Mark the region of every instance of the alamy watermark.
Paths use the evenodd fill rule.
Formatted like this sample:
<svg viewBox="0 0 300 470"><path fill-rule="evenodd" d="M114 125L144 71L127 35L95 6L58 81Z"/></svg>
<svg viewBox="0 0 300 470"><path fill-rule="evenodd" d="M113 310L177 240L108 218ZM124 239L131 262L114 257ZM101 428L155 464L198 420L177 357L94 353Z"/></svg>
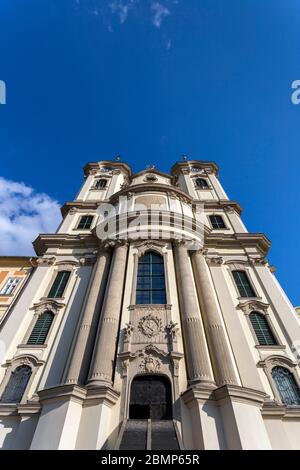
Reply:
<svg viewBox="0 0 300 470"><path fill-rule="evenodd" d="M294 80L291 85L291 88L294 90L291 96L291 100L294 105L299 105L300 103L300 80Z"/></svg>
<svg viewBox="0 0 300 470"><path fill-rule="evenodd" d="M95 231L97 236L100 240L125 240L152 239L167 240L172 239L185 242L190 250L202 248L204 239L204 227L205 223L203 203L191 204L183 204L180 207L168 208L163 204L151 204L133 203L132 199L125 196L120 196L117 204L104 203L97 209L98 221Z"/></svg>
<svg viewBox="0 0 300 470"><path fill-rule="evenodd" d="M0 105L6 104L6 85L4 81L2 80L0 80Z"/></svg>

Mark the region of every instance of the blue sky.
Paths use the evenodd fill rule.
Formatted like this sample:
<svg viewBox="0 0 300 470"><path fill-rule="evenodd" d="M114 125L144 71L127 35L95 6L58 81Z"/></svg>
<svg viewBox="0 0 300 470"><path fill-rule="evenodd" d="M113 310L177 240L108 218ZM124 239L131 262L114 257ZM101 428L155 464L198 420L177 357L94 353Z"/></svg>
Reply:
<svg viewBox="0 0 300 470"><path fill-rule="evenodd" d="M0 79L5 81L7 89L7 105L0 105L0 254L29 254L31 249L30 242L38 231L50 231L58 220L58 205L74 197L82 181L82 168L86 162L112 158L118 153L137 171L152 163L165 172L184 153L192 159L214 160L219 164L221 181L230 197L239 201L244 209L243 219L250 231L265 232L273 242L269 259L277 268L277 276L294 304L300 304L299 281L299 187L300 107L291 103L291 83L300 78L300 4L297 0L18 0L2 0L0 6Z"/></svg>

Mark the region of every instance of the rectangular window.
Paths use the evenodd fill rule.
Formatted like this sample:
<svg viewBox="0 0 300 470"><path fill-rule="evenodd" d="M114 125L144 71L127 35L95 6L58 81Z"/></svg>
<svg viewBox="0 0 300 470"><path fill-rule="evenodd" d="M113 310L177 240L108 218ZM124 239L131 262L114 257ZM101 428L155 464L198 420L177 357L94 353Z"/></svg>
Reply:
<svg viewBox="0 0 300 470"><path fill-rule="evenodd" d="M94 217L90 215L84 215L86 216L82 216L78 225L77 229L90 229L92 222Z"/></svg>
<svg viewBox="0 0 300 470"><path fill-rule="evenodd" d="M8 279L3 287L0 292L0 295L12 295L12 294L20 281L21 281L21 278L17 277L12 277Z"/></svg>
<svg viewBox="0 0 300 470"><path fill-rule="evenodd" d="M248 277L246 272L244 271L233 271L233 276L237 287L241 297L255 297L256 295L251 285Z"/></svg>
<svg viewBox="0 0 300 470"><path fill-rule="evenodd" d="M70 272L68 271L59 271L55 279L48 295L48 297L53 298L58 298L62 297L67 283L70 276Z"/></svg>
<svg viewBox="0 0 300 470"><path fill-rule="evenodd" d="M226 227L222 216L220 215L211 215L209 216L211 224L213 229L225 229Z"/></svg>
<svg viewBox="0 0 300 470"><path fill-rule="evenodd" d="M105 179L99 179L97 180L96 180L95 184L95 188L98 189L105 189L107 185L107 180Z"/></svg>

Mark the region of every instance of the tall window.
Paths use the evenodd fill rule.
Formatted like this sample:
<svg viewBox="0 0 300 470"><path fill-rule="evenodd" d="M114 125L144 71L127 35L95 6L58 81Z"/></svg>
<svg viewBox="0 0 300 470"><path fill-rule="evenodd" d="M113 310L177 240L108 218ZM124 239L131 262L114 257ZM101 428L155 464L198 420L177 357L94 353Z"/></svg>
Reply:
<svg viewBox="0 0 300 470"><path fill-rule="evenodd" d="M34 345L43 345L45 342L47 337L54 318L54 314L50 311L44 311L38 318L31 333L27 342L27 344Z"/></svg>
<svg viewBox="0 0 300 470"><path fill-rule="evenodd" d="M259 344L262 345L275 345L278 343L277 342L273 334L266 318L263 314L256 312L251 312L249 316L252 325L256 335Z"/></svg>
<svg viewBox="0 0 300 470"><path fill-rule="evenodd" d="M251 285L248 277L246 272L244 271L237 270L232 272L234 279L240 295L242 297L255 297L256 295Z"/></svg>
<svg viewBox="0 0 300 470"><path fill-rule="evenodd" d="M201 189L208 189L209 187L209 186L206 179L202 178L196 178L195 183L196 181L196 186Z"/></svg>
<svg viewBox="0 0 300 470"><path fill-rule="evenodd" d="M85 215L81 217L77 228L80 229L90 229L92 222L94 217L90 215Z"/></svg>
<svg viewBox="0 0 300 470"><path fill-rule="evenodd" d="M97 180L96 180L95 184L95 188L98 189L105 189L107 185L107 180L105 179L99 179Z"/></svg>
<svg viewBox="0 0 300 470"><path fill-rule="evenodd" d="M165 275L164 277L164 262L162 256L153 252L148 252L139 259L137 279L136 300L136 304L165 304L166 302Z"/></svg>
<svg viewBox="0 0 300 470"><path fill-rule="evenodd" d="M298 386L292 373L286 368L277 366L272 369L272 377L275 383L279 393L282 401L285 405L290 406L300 405L300 391Z"/></svg>
<svg viewBox="0 0 300 470"><path fill-rule="evenodd" d="M67 283L70 276L70 272L68 271L59 271L55 279L48 295L48 297L53 298L58 298L62 297Z"/></svg>
<svg viewBox="0 0 300 470"><path fill-rule="evenodd" d="M12 277L8 279L3 287L0 292L0 295L11 295L17 286L21 279L20 277Z"/></svg>
<svg viewBox="0 0 300 470"><path fill-rule="evenodd" d="M25 366L20 366L16 368L16 370L12 373L8 383L7 384L1 398L1 403L18 403L21 401L31 375L32 371L30 367L23 365Z"/></svg>
<svg viewBox="0 0 300 470"><path fill-rule="evenodd" d="M223 218L221 215L210 215L209 218L213 229L222 229L226 228Z"/></svg>

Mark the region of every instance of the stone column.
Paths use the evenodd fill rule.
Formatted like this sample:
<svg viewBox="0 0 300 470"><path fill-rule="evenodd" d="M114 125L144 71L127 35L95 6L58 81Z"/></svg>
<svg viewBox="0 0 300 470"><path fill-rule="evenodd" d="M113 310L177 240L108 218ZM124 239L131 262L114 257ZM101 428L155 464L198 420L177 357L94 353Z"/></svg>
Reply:
<svg viewBox="0 0 300 470"><path fill-rule="evenodd" d="M86 302L83 307L84 312L82 317L80 326L66 377L66 383L74 384L79 383L84 383L88 372L89 364L91 359L96 332L101 310L101 306L105 290L107 276L110 257L110 252L103 248L99 253L95 268L92 275L92 279Z"/></svg>
<svg viewBox="0 0 300 470"><path fill-rule="evenodd" d="M189 384L213 385L214 383L210 367L210 360L206 344L206 340L203 327L201 320L197 297L194 286L192 271L190 264L190 259L186 247L180 242L175 244L175 264L178 283L178 287L184 338L184 343L186 355L186 363L188 372Z"/></svg>
<svg viewBox="0 0 300 470"><path fill-rule="evenodd" d="M98 339L94 351L92 364L90 370L88 386L112 385L112 380L113 368L115 357L119 326L119 320L122 302L123 291L126 267L128 246L126 242L121 244L118 241L114 251L110 272L110 275L101 315L102 319L98 331Z"/></svg>
<svg viewBox="0 0 300 470"><path fill-rule="evenodd" d="M192 251L191 256L194 272L194 276L200 304L203 322L210 351L214 372L219 386L227 384L233 384L238 385L237 379L232 358L227 341L225 332L221 317L220 309L215 294L208 266L204 257L201 251Z"/></svg>

